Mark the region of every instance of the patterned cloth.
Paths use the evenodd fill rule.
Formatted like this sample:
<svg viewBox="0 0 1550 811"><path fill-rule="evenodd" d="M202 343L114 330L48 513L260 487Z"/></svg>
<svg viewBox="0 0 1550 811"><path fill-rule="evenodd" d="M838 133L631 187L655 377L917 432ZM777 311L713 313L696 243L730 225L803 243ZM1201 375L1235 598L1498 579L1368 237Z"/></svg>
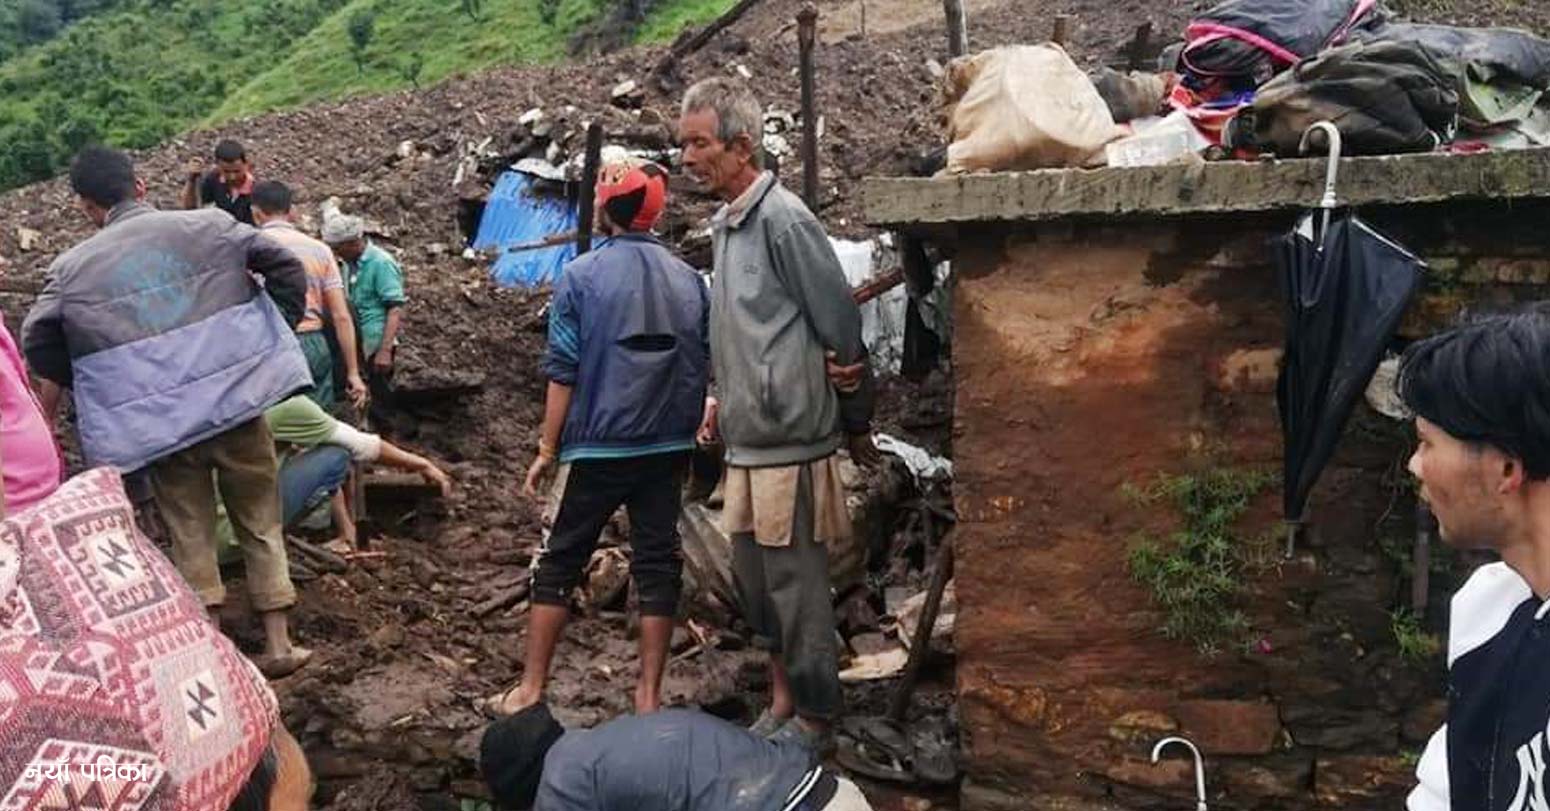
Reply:
<svg viewBox="0 0 1550 811"><path fill-rule="evenodd" d="M0 524L0 810L9 811L77 810L82 811L219 811L227 808L260 759L278 721L277 703L259 672L210 624L200 603L167 560L138 532L119 476L110 469L96 469L70 480L48 499Z"/></svg>

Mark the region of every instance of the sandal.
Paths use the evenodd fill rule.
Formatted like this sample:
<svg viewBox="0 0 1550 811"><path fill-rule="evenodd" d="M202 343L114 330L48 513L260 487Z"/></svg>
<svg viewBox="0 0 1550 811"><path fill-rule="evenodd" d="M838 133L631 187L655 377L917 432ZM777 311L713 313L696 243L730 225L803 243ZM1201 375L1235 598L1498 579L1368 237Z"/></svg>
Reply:
<svg viewBox="0 0 1550 811"><path fill-rule="evenodd" d="M854 717L844 719L841 724L841 742L835 759L847 770L870 778L894 782L913 782L916 777L912 764L915 752L910 741L899 727L887 719L872 717Z"/></svg>
<svg viewBox="0 0 1550 811"><path fill-rule="evenodd" d="M520 683L500 692L489 696L477 702L477 708L480 713L490 718L498 720L514 714L524 709L531 704L511 710L505 709L507 700L521 687Z"/></svg>
<svg viewBox="0 0 1550 811"><path fill-rule="evenodd" d="M284 678L294 673L309 662L313 655L313 651L294 645L288 653L279 655L264 655L255 659L254 663L265 677L270 680L276 680Z"/></svg>

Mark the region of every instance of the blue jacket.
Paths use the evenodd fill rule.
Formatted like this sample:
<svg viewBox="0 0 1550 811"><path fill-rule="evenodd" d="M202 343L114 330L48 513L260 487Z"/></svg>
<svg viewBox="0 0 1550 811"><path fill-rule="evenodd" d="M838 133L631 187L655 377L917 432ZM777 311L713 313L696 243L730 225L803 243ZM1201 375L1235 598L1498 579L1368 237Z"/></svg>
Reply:
<svg viewBox="0 0 1550 811"><path fill-rule="evenodd" d="M569 262L554 290L549 317L549 344L542 366L548 379L574 388L561 443L560 460L633 457L693 448L701 417L708 376L709 294L700 276L649 235L632 233L606 239L597 249Z"/></svg>
<svg viewBox="0 0 1550 811"><path fill-rule="evenodd" d="M303 311L307 280L301 261L277 242L217 209L163 212L141 203L126 203L114 208L102 230L56 259L23 328L23 350L34 374L72 390L82 447L88 466L110 465L127 473L257 418L268 407L312 384L307 364L291 328Z"/></svg>

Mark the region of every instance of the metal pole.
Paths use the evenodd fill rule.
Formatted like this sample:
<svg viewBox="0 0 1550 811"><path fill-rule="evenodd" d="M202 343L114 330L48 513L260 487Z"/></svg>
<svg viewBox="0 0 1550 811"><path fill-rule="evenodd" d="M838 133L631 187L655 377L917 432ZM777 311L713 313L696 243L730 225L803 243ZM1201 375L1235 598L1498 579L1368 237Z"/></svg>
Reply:
<svg viewBox="0 0 1550 811"><path fill-rule="evenodd" d="M803 162L803 197L809 209L815 212L818 208L819 180L816 103L815 99L813 53L816 37L817 8L811 4L806 4L797 14L800 50L801 111L803 122L802 158Z"/></svg>
<svg viewBox="0 0 1550 811"><path fill-rule="evenodd" d="M949 58L955 58L966 55L968 51L968 42L966 16L962 0L943 0L947 33Z"/></svg>
<svg viewBox="0 0 1550 811"><path fill-rule="evenodd" d="M600 165L603 136L602 123L594 122L587 127L585 160L581 182L577 242L578 255L590 252L594 228L595 186Z"/></svg>

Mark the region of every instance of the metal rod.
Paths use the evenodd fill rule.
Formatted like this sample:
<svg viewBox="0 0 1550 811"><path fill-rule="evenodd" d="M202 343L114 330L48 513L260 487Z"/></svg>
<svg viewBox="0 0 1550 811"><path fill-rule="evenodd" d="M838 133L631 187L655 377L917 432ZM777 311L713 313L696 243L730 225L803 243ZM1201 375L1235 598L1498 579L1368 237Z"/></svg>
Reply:
<svg viewBox="0 0 1550 811"><path fill-rule="evenodd" d="M801 111L803 126L802 157L803 163L803 197L809 209L815 212L818 208L819 180L817 137L817 118L814 79L813 53L816 42L816 26L818 11L814 5L806 3L797 15L800 56Z"/></svg>
<svg viewBox="0 0 1550 811"><path fill-rule="evenodd" d="M600 164L603 139L603 128L600 122L593 122L587 127L585 160L581 182L577 244L577 255L590 252L594 230L595 187Z"/></svg>
<svg viewBox="0 0 1550 811"><path fill-rule="evenodd" d="M948 42L948 50L949 58L955 58L966 55L969 49L966 16L962 0L943 0Z"/></svg>

